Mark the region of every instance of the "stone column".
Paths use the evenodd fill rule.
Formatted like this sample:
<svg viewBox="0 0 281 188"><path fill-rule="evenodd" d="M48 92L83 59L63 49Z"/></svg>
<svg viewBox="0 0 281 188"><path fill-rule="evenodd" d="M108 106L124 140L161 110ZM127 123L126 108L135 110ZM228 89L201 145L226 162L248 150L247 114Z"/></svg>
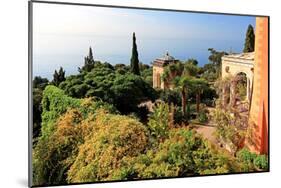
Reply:
<svg viewBox="0 0 281 188"><path fill-rule="evenodd" d="M250 84L250 80L247 76L247 91L246 98L249 103L250 100L250 86L251 88Z"/></svg>

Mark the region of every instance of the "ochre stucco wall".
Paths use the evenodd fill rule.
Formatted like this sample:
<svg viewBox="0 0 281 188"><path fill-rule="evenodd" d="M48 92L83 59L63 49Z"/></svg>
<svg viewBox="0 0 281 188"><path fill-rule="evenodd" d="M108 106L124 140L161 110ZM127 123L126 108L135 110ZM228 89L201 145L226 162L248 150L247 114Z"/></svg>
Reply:
<svg viewBox="0 0 281 188"><path fill-rule="evenodd" d="M254 75L253 92L252 96L250 113L249 124L249 128L247 137L246 142L247 147L252 151L257 153L266 154L268 153L268 78L268 39L269 41L268 34L268 18L264 17L257 17L256 20L255 43L255 54Z"/></svg>
<svg viewBox="0 0 281 188"><path fill-rule="evenodd" d="M164 69L163 67L153 66L153 88L159 88L164 89L164 84L161 78L162 74L164 73ZM157 81L157 75L160 75L160 87L158 84L159 81Z"/></svg>

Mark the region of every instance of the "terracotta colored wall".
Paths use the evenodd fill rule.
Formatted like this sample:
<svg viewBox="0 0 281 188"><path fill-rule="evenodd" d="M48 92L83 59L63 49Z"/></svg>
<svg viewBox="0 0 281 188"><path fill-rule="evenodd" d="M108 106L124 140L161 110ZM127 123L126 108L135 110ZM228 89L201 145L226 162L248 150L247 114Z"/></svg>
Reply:
<svg viewBox="0 0 281 188"><path fill-rule="evenodd" d="M269 41L268 34L268 18L264 17L256 17L255 46L255 54L254 75L253 92L252 96L250 113L249 124L248 137L246 141L246 144L250 150L259 153L268 153L268 39Z"/></svg>

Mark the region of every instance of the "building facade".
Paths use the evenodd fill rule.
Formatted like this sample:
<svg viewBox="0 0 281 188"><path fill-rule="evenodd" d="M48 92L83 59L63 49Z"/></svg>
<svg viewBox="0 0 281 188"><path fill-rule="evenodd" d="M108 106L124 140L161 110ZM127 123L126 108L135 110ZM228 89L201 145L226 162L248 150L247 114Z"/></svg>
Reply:
<svg viewBox="0 0 281 188"><path fill-rule="evenodd" d="M153 88L158 89L164 89L169 87L169 85L163 81L162 76L163 75L165 66L169 65L170 64L175 63L179 60L176 60L172 55L171 57L167 51L166 53L163 57L155 59L153 62Z"/></svg>
<svg viewBox="0 0 281 188"><path fill-rule="evenodd" d="M240 73L244 73L246 75L247 81L247 88L246 92L247 94L246 99L249 103L251 99L252 87L253 87L254 69L254 52L249 52L251 53L232 54L223 56L222 59L222 78L224 78L230 76L230 75L234 77L240 74Z"/></svg>

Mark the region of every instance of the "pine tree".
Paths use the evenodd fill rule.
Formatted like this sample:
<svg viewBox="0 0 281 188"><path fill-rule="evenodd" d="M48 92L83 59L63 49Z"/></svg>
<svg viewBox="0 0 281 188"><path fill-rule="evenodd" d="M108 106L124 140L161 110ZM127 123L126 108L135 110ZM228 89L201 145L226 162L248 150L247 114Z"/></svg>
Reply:
<svg viewBox="0 0 281 188"><path fill-rule="evenodd" d="M130 66L131 68L131 72L137 75L140 75L139 64L138 53L137 49L136 40L135 33L133 33L133 44L132 51L131 62Z"/></svg>
<svg viewBox="0 0 281 188"><path fill-rule="evenodd" d="M244 49L243 51L244 53L249 52L253 52L254 50L255 42L255 38L254 29L252 25L249 25L247 31L244 45Z"/></svg>
<svg viewBox="0 0 281 188"><path fill-rule="evenodd" d="M53 79L52 83L56 86L59 86L60 83L64 81L65 81L65 72L61 66L58 72L56 69L53 75Z"/></svg>
<svg viewBox="0 0 281 188"><path fill-rule="evenodd" d="M93 56L92 48L90 46L89 51L88 57L87 55L84 59L84 66L80 68L78 68L78 70L80 73L84 71L86 72L90 72L94 67L95 63Z"/></svg>

